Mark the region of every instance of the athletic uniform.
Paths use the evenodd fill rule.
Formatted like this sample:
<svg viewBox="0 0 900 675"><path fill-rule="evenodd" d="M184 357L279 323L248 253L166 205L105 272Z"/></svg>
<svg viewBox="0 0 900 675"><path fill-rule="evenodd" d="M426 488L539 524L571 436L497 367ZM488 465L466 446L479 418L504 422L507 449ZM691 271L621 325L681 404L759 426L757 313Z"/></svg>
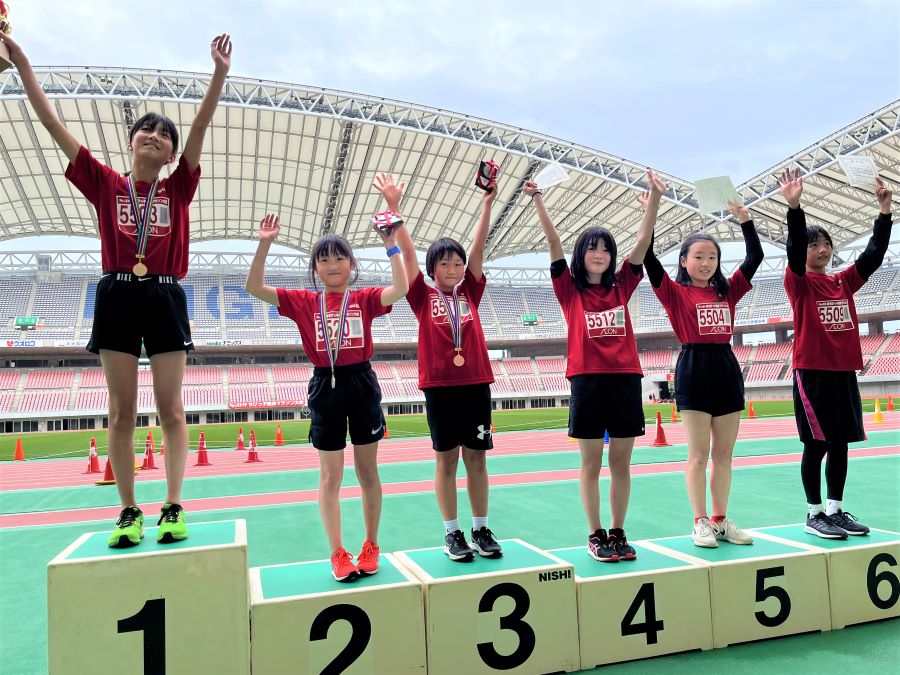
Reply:
<svg viewBox="0 0 900 675"><path fill-rule="evenodd" d="M744 409L744 383L740 367L731 348L736 303L752 288L750 282L763 257L763 251L752 221L741 224L746 247L746 256L740 267L728 280L728 288L724 297L720 298L716 288L712 286L701 288L683 285L670 279L653 253L649 251L644 263L654 291L666 311L676 336L683 345L677 361L675 376L675 400L679 410L693 410L707 413L715 417L737 412Z"/></svg>
<svg viewBox="0 0 900 675"><path fill-rule="evenodd" d="M407 300L419 322L418 351L419 386L425 394L427 417L434 449L438 451L452 450L461 445L476 450L492 449L490 384L494 381L480 319L477 310L486 286L486 276L476 279L467 268L463 280L456 290L460 313L461 355L464 360L463 366L454 365L456 353L447 305L453 308L453 296L425 283L421 270L410 285Z"/></svg>
<svg viewBox="0 0 900 675"><path fill-rule="evenodd" d="M385 436L385 419L380 405L382 396L379 384L369 361L373 352L371 324L376 317L389 313L392 307L381 305L382 288L370 287L349 292L343 336L334 370L334 384L332 388L332 370L328 353L329 344L333 347L341 317L343 294L332 292L325 293L329 343L323 339L319 305L321 292L277 288L280 314L293 320L298 325L304 350L315 368L309 384L308 402L312 415L309 439L316 449L326 451L345 449L348 424L351 441L355 446L375 443Z"/></svg>
<svg viewBox="0 0 900 675"><path fill-rule="evenodd" d="M193 349L185 293L177 282L187 274L190 227L189 222L189 207L199 183L200 167L191 172L183 155L170 177L160 179L150 213L148 242L143 262L150 272L141 278L131 273L135 264L136 226L125 177L99 162L82 145L74 162L68 166L65 175L96 209L101 244L102 275L96 289L94 325L87 349L96 354L102 349L140 355L142 340L149 358L158 353ZM139 209L143 209L151 184L136 180Z"/></svg>
<svg viewBox="0 0 900 675"><path fill-rule="evenodd" d="M616 274L613 286L608 289L597 283L579 291L564 259L551 262L551 273L553 288L567 321L568 353L566 376L571 382L571 396L569 410L569 437L591 439L602 438L605 430L613 438L627 438L644 435L645 431L641 392L642 373L627 303L642 277L642 268L626 260Z"/></svg>

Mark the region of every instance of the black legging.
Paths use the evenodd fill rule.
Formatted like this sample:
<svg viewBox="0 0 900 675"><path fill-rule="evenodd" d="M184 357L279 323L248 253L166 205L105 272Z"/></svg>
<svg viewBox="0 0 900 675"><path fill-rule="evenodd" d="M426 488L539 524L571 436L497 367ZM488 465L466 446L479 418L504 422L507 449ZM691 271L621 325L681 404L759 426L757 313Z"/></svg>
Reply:
<svg viewBox="0 0 900 675"><path fill-rule="evenodd" d="M827 456L825 470L828 499L841 500L848 470L848 443L834 443L819 441L804 443L804 450L801 463L801 474L803 486L806 494L807 504L821 504L821 467L822 459Z"/></svg>

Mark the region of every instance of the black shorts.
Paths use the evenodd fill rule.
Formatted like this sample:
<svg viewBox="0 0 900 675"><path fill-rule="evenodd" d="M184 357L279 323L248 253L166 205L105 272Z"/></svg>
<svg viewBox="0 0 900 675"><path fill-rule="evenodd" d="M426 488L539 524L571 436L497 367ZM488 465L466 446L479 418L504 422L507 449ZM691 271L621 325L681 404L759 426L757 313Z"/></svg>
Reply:
<svg viewBox="0 0 900 675"><path fill-rule="evenodd" d="M795 370L793 378L793 396L795 417L800 438L802 442L821 441L845 443L858 442L866 439L863 423L861 400L855 371Z"/></svg>
<svg viewBox="0 0 900 675"><path fill-rule="evenodd" d="M152 276L138 277L129 273L104 273L96 287L94 323L87 350L98 355L101 349L127 353L140 358L142 343L148 357L161 353L180 351L192 351L194 347L191 335L185 292L173 276Z"/></svg>
<svg viewBox="0 0 900 675"><path fill-rule="evenodd" d="M642 399L641 376L637 374L586 374L573 376L571 380L571 394L569 406L569 423L568 436L578 439L601 439L607 430L611 438L630 438L645 435L645 423Z"/></svg>
<svg viewBox="0 0 900 675"><path fill-rule="evenodd" d="M470 385L425 388L426 412L434 451L440 452L453 450L462 445L473 450L488 450L493 448L491 425L491 404L490 385L486 383Z"/></svg>
<svg viewBox="0 0 900 675"><path fill-rule="evenodd" d="M688 410L703 412L715 417L742 411L745 405L744 392L744 382L741 370L730 344L700 343L683 344L676 363L675 378L675 400L679 411Z"/></svg>
<svg viewBox="0 0 900 675"><path fill-rule="evenodd" d="M308 405L311 411L310 441L317 450L330 451L345 449L348 426L351 442L355 445L364 445L378 442L385 436L385 419L381 406L382 393L375 374L369 361L335 368L335 387L331 388L331 367L315 367L308 389Z"/></svg>

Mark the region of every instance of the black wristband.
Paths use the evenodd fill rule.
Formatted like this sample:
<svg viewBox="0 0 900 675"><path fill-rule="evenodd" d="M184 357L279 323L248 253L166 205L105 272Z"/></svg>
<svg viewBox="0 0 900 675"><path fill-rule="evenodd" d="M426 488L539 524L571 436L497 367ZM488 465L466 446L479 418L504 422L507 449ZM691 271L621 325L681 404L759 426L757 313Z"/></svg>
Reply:
<svg viewBox="0 0 900 675"><path fill-rule="evenodd" d="M532 201L536 195L541 195L542 197L542 191L538 190L531 195Z"/></svg>

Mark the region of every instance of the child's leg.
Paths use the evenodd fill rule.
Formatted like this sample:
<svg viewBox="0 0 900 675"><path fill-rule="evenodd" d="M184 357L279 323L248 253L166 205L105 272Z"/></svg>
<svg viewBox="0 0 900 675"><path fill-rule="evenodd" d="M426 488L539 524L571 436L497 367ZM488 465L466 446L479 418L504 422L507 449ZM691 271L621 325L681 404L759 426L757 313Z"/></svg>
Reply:
<svg viewBox="0 0 900 675"><path fill-rule="evenodd" d="M133 437L136 419L137 401L137 375L138 357L127 353L101 349L100 356L109 392L109 409L108 460L111 464L116 480L116 485L122 506L137 506L134 491L134 452Z"/></svg>
<svg viewBox="0 0 900 675"><path fill-rule="evenodd" d="M441 516L444 521L452 521L457 519L457 499L456 480L459 457L459 447L446 451L436 451L436 460L435 491Z"/></svg>
<svg viewBox="0 0 900 675"><path fill-rule="evenodd" d="M848 443L829 443L827 449L827 456L825 470L827 493L827 499L832 500L841 501L846 480L848 468Z"/></svg>
<svg viewBox="0 0 900 675"><path fill-rule="evenodd" d="M362 502L366 536L366 540L377 543L377 539L382 507L382 486L378 472L377 457L378 442L369 444L354 446L354 457L355 469L362 493Z"/></svg>
<svg viewBox="0 0 900 675"><path fill-rule="evenodd" d="M711 415L693 410L682 410L683 424L687 439L688 449L688 459L685 474L687 490L695 519L708 516L706 504L706 471L710 450Z"/></svg>
<svg viewBox="0 0 900 675"><path fill-rule="evenodd" d="M822 461L828 451L828 444L823 441L810 441L805 443L801 463L801 477L808 504L813 506L822 504L821 491L821 467Z"/></svg>
<svg viewBox="0 0 900 675"><path fill-rule="evenodd" d="M174 351L156 354L150 358L154 391L163 434L166 442L166 452L164 456L167 484L167 493L166 502L176 504L180 503L188 449L188 437L186 419L182 399L182 385L186 359L186 351Z"/></svg>
<svg viewBox="0 0 900 675"><path fill-rule="evenodd" d="M630 497L631 484L630 475L630 464L635 438L611 438L608 456L608 461L611 477L609 496L611 519L611 528L617 528L624 529L624 524Z"/></svg>
<svg viewBox="0 0 900 675"><path fill-rule="evenodd" d="M339 492L342 481L344 461L344 450L325 451L319 450L320 468L319 493L319 510L330 548L332 553L342 548L341 518L339 498Z"/></svg>
<svg viewBox="0 0 900 675"><path fill-rule="evenodd" d="M583 508L589 527L589 532L593 533L601 527L599 496L599 474L602 467L603 453L603 438L598 439L577 439L581 453L580 494Z"/></svg>
<svg viewBox="0 0 900 675"><path fill-rule="evenodd" d="M473 517L488 517L489 481L486 466L486 452L482 450L474 450L461 445L462 454L467 476L467 490Z"/></svg>
<svg viewBox="0 0 900 675"><path fill-rule="evenodd" d="M710 489L713 513L711 515L726 516L732 477L732 465L733 451L740 424L740 412L732 413L711 418L711 426L712 444L711 448L712 464L710 475Z"/></svg>

